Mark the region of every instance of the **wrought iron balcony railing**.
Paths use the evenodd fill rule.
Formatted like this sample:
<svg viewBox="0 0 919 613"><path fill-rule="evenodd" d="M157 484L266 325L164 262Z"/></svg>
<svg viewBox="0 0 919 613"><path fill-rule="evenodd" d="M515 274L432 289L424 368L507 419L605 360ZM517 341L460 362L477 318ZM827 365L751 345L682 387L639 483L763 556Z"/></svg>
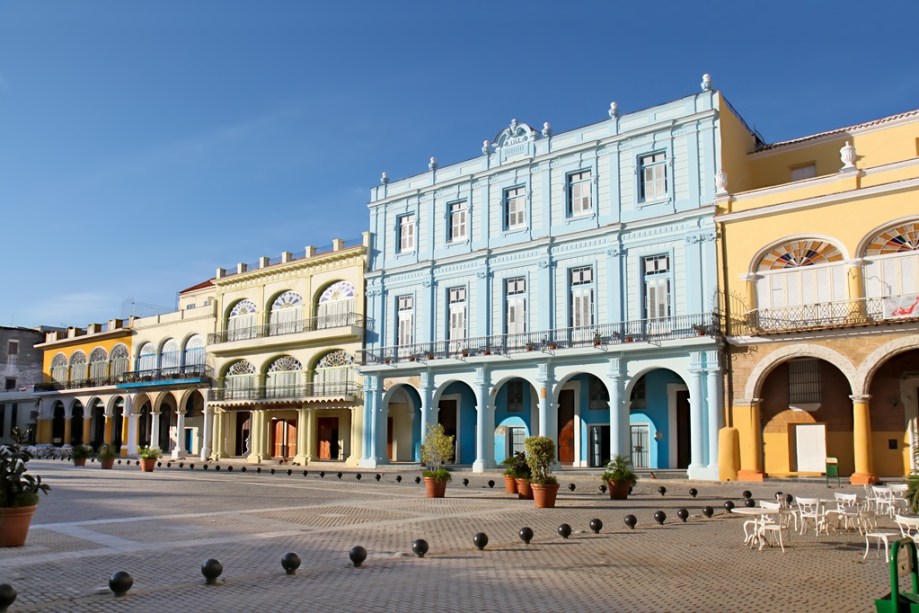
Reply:
<svg viewBox="0 0 919 613"><path fill-rule="evenodd" d="M749 311L743 322L732 322L730 333L734 335L754 335L855 327L895 323L899 321L914 321L919 319L919 295L908 295L827 302L784 307L756 309Z"/></svg>
<svg viewBox="0 0 919 613"><path fill-rule="evenodd" d="M290 322L282 322L228 330L208 335L208 345L213 344L293 334L345 327L351 327L366 328L372 320L356 313L345 313L334 315L329 315Z"/></svg>
<svg viewBox="0 0 919 613"><path fill-rule="evenodd" d="M548 351L580 347L604 347L626 343L641 342L659 342L701 336L721 337L720 319L717 314L707 313L650 319L521 333L486 336L366 349L361 352L361 365L368 365L406 361L488 355L505 355L511 353L538 350Z"/></svg>
<svg viewBox="0 0 919 613"><path fill-rule="evenodd" d="M114 385L126 383L155 382L178 379L211 378L212 369L203 365L186 365L186 366L162 368L136 371L129 371L119 375L102 377L93 377L73 380L44 382L35 385L35 392L57 391Z"/></svg>
<svg viewBox="0 0 919 613"><path fill-rule="evenodd" d="M236 401L240 400L259 401L282 400L301 400L324 397L348 397L355 398L361 395L361 387L354 381L346 382L314 382L296 385L265 386L267 385L235 388L219 388L208 390L208 401Z"/></svg>

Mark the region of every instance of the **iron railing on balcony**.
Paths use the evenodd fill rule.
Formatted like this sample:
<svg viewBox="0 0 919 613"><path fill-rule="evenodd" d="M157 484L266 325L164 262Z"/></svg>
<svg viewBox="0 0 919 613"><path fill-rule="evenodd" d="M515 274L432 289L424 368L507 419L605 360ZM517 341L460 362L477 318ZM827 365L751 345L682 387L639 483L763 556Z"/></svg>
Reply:
<svg viewBox="0 0 919 613"><path fill-rule="evenodd" d="M366 328L372 320L356 313L344 313L340 314L329 315L289 322L281 322L223 331L218 333L208 334L208 345L213 344L277 336L344 327L351 327Z"/></svg>
<svg viewBox="0 0 919 613"><path fill-rule="evenodd" d="M718 314L706 313L639 320L589 326L564 328L515 334L507 334L467 338L459 340L446 340L362 350L361 355L361 365L444 358L459 358L478 355L503 355L511 353L538 350L554 350L589 346L603 347L625 343L642 342L658 342L700 336L711 336L718 337L722 334Z"/></svg>
<svg viewBox="0 0 919 613"><path fill-rule="evenodd" d="M919 296L907 295L828 302L782 307L756 309L749 311L743 323L732 322L731 335L745 334L751 335L786 332L805 331L844 327L855 327L919 319Z"/></svg>
<svg viewBox="0 0 919 613"><path fill-rule="evenodd" d="M35 385L35 391L40 392L66 390L114 385L126 383L154 382L179 379L212 378L212 369L201 364L136 371L129 371L120 375L88 378L76 380L43 382Z"/></svg>
<svg viewBox="0 0 919 613"><path fill-rule="evenodd" d="M219 388L209 390L208 401L227 401L244 400L257 401L280 400L299 400L323 397L350 397L355 398L361 395L361 387L354 381L345 382L314 382L296 385L260 386L233 388Z"/></svg>

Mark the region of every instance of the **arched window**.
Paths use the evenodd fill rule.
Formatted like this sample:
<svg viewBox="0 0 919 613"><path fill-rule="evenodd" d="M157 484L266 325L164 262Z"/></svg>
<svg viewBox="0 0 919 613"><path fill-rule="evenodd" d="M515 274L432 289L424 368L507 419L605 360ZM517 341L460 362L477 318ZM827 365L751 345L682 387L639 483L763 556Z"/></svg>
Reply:
<svg viewBox="0 0 919 613"><path fill-rule="evenodd" d="M257 373L255 368L251 363L246 360L241 360L232 364L226 372L225 379L225 398L228 400L249 398L257 387Z"/></svg>
<svg viewBox="0 0 919 613"><path fill-rule="evenodd" d="M351 392L351 388L354 381L353 370L353 358L343 350L337 350L328 353L319 360L316 365L313 378L314 394L321 396L345 394Z"/></svg>
<svg viewBox="0 0 919 613"><path fill-rule="evenodd" d="M291 291L286 291L276 298L271 307L270 318L269 335L276 335L287 334L302 331L302 299L300 295Z"/></svg>
<svg viewBox="0 0 919 613"><path fill-rule="evenodd" d="M354 307L355 290L353 285L346 281L338 281L324 290L319 299L317 314L317 328L320 329L344 326L353 323L352 318Z"/></svg>
<svg viewBox="0 0 919 613"><path fill-rule="evenodd" d="M91 353L89 359L89 375L91 380L95 383L103 383L107 378L108 356L105 349L101 347L96 347Z"/></svg>
<svg viewBox="0 0 919 613"><path fill-rule="evenodd" d="M848 295L843 254L833 244L820 240L795 240L780 245L770 250L762 257L756 270L758 276L757 287L757 302L761 315L764 310L845 300Z"/></svg>
<svg viewBox="0 0 919 613"><path fill-rule="evenodd" d="M59 353L54 356L51 365L51 372L52 380L56 382L65 382L67 379L67 358L63 353Z"/></svg>
<svg viewBox="0 0 919 613"><path fill-rule="evenodd" d="M266 397L291 397L300 395L298 388L302 383L302 366L300 362L291 356L282 356L270 364L266 379Z"/></svg>
<svg viewBox="0 0 919 613"><path fill-rule="evenodd" d="M157 368L157 361L156 350L153 344L147 341L140 349L136 365L136 371L140 374L151 374Z"/></svg>
<svg viewBox="0 0 919 613"><path fill-rule="evenodd" d="M83 381L87 379L87 361L85 353L81 351L78 351L71 355L70 362L70 381Z"/></svg>
<svg viewBox="0 0 919 613"><path fill-rule="evenodd" d="M129 353L127 347L124 345L119 344L113 348L110 358L110 372L113 379L117 380L127 372L129 367Z"/></svg>
<svg viewBox="0 0 919 613"><path fill-rule="evenodd" d="M865 249L864 258L866 262L864 271L866 296L870 298L885 298L885 311L888 316L896 315L893 311L908 311L913 304L919 301L919 222L906 222L886 229L873 236ZM919 305L913 307L912 317L919 313Z"/></svg>
<svg viewBox="0 0 919 613"><path fill-rule="evenodd" d="M187 339L184 355L184 366L185 372L203 373L205 362L205 341L203 336L196 334Z"/></svg>
<svg viewBox="0 0 919 613"><path fill-rule="evenodd" d="M256 337L255 325L256 327L257 307L251 300L246 299L239 302L233 307L228 318L227 325L227 341L251 339Z"/></svg>
<svg viewBox="0 0 919 613"><path fill-rule="evenodd" d="M181 354L178 342L174 339L170 338L163 344L160 357L160 369L163 374L178 374L181 360Z"/></svg>

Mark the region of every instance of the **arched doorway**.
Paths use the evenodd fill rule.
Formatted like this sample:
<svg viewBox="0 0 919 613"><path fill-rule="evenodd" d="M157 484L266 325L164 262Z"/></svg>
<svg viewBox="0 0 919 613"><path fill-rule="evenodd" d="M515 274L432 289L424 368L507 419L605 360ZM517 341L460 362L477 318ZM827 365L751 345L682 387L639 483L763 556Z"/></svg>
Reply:
<svg viewBox="0 0 919 613"><path fill-rule="evenodd" d="M691 460L691 435L690 408L688 388L680 376L668 369L654 369L639 376L629 389L630 407L630 437L631 457L634 467L656 469L670 468L683 469L688 468Z"/></svg>
<svg viewBox="0 0 919 613"><path fill-rule="evenodd" d="M65 428L65 411L63 403L60 401L56 401L53 406L52 431L52 444L59 447L64 444Z"/></svg>
<svg viewBox="0 0 919 613"><path fill-rule="evenodd" d="M162 401L159 411L160 412L159 429L157 436L158 447L165 452L172 452L172 434L176 426L176 417L175 410L171 398L167 398Z"/></svg>
<svg viewBox="0 0 919 613"><path fill-rule="evenodd" d="M70 444L74 446L83 445L84 438L83 434L84 416L84 411L82 403L79 401L74 401L71 411L72 415L71 422L71 439Z"/></svg>
<svg viewBox="0 0 919 613"><path fill-rule="evenodd" d="M151 442L151 431L152 417L149 400L144 400L143 405L142 405L138 414L138 444L141 446L150 446Z"/></svg>
<svg viewBox="0 0 919 613"><path fill-rule="evenodd" d="M104 444L105 432L105 416L104 405L100 399L96 399L90 405L90 417L91 421L90 432L90 438L92 446L97 449Z"/></svg>
<svg viewBox="0 0 919 613"><path fill-rule="evenodd" d="M475 394L468 384L457 381L448 384L443 390L438 399L437 406L437 422L443 425L445 434L455 437L454 442L454 455L453 464L472 464L476 458L476 443L475 439L477 423L476 399Z"/></svg>
<svg viewBox="0 0 919 613"><path fill-rule="evenodd" d="M826 456L838 458L840 474L852 474L854 470L852 390L843 372L832 363L816 357L801 356L783 361L772 369L763 382L760 393L764 470L768 475L817 474L824 472Z"/></svg>
<svg viewBox="0 0 919 613"><path fill-rule="evenodd" d="M420 445L421 439L420 424L421 420L420 409L421 404L418 392L408 384L400 384L387 392L388 401L384 410L386 434L385 443L386 457L393 462L400 461L405 462L420 461Z"/></svg>
<svg viewBox="0 0 919 613"><path fill-rule="evenodd" d="M115 401L112 413L112 443L116 450L116 451L120 451L123 441L124 415L124 400L122 397L118 397Z"/></svg>
<svg viewBox="0 0 919 613"><path fill-rule="evenodd" d="M872 375L868 387L870 398L870 422L873 442L872 451L872 465L874 473L880 477L902 477L917 469L916 454L919 449L919 349L911 349L889 357L878 366Z"/></svg>
<svg viewBox="0 0 919 613"><path fill-rule="evenodd" d="M505 458L510 457L515 453L524 451L523 444L524 439L538 431L538 402L535 388L525 379L518 377L512 377L497 384L495 398L495 419L494 454L496 463L501 463Z"/></svg>

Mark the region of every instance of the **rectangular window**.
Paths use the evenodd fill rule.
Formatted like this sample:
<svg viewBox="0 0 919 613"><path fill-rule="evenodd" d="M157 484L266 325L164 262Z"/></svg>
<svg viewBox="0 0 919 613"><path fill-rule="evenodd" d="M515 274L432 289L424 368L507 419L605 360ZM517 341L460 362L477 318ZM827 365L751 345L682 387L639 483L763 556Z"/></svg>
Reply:
<svg viewBox="0 0 919 613"><path fill-rule="evenodd" d="M817 410L821 402L821 379L820 360L812 358L791 359L788 363L789 406L807 410Z"/></svg>
<svg viewBox="0 0 919 613"><path fill-rule="evenodd" d="M667 194L667 165L666 156L663 152L659 152L641 157L639 161L640 181L640 195L641 201L646 202L660 200L666 198Z"/></svg>
<svg viewBox="0 0 919 613"><path fill-rule="evenodd" d="M670 301L671 285L669 261L669 256L665 255L644 257L643 263L645 310L645 318L650 319L666 318L670 316Z"/></svg>
<svg viewBox="0 0 919 613"><path fill-rule="evenodd" d="M449 319L448 340L451 341L451 350L456 351L462 349L462 341L464 341L466 336L466 287L459 287L448 289L449 311Z"/></svg>
<svg viewBox="0 0 919 613"><path fill-rule="evenodd" d="M790 169L791 181L798 181L816 177L816 166L815 162L811 162Z"/></svg>
<svg viewBox="0 0 919 613"><path fill-rule="evenodd" d="M504 226L505 230L519 229L525 227L525 205L526 197L525 188L522 186L509 189L505 191L504 200Z"/></svg>
<svg viewBox="0 0 919 613"><path fill-rule="evenodd" d="M569 273L571 302L570 307L570 320L569 325L573 328L585 328L593 325L594 299L593 272L592 267L581 267L571 269Z"/></svg>
<svg viewBox="0 0 919 613"><path fill-rule="evenodd" d="M505 280L506 319L505 323L509 346L522 346L526 341L526 279L521 277Z"/></svg>
<svg viewBox="0 0 919 613"><path fill-rule="evenodd" d="M465 241L467 236L467 214L465 202L457 202L449 205L449 238L450 242L458 242Z"/></svg>
<svg viewBox="0 0 919 613"><path fill-rule="evenodd" d="M399 249L400 253L410 252L415 249L415 219L414 215L404 215L399 217Z"/></svg>
<svg viewBox="0 0 919 613"><path fill-rule="evenodd" d="M508 427L507 444L508 442L507 457L512 457L517 453L524 453L525 451L524 441L527 435L526 433L526 429L522 427Z"/></svg>
<svg viewBox="0 0 919 613"><path fill-rule="evenodd" d="M567 190L568 196L569 216L575 216L589 213L592 209L591 192L591 170L583 170L568 174L568 186Z"/></svg>
<svg viewBox="0 0 919 613"><path fill-rule="evenodd" d="M18 355L19 343L17 340L9 340L8 345L7 352L8 356L13 356Z"/></svg>
<svg viewBox="0 0 919 613"><path fill-rule="evenodd" d="M399 346L413 345L414 339L413 331L414 327L413 306L413 296L401 296L397 298L398 311L397 330L397 340Z"/></svg>
<svg viewBox="0 0 919 613"><path fill-rule="evenodd" d="M16 379L14 378L6 378L5 381L5 390L8 391L15 390L16 386Z"/></svg>

